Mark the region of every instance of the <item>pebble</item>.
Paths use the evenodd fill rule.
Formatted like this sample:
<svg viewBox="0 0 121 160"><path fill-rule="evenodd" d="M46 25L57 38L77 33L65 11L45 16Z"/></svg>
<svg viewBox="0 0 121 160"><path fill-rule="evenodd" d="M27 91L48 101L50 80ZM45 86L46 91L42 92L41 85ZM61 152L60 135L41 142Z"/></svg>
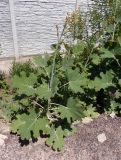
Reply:
<svg viewBox="0 0 121 160"><path fill-rule="evenodd" d="M0 146L4 146L5 144L5 139L9 139L8 138L6 135L0 134Z"/></svg>
<svg viewBox="0 0 121 160"><path fill-rule="evenodd" d="M97 136L98 140L100 143L104 143L107 139L105 133L101 133L103 134L100 134Z"/></svg>
<svg viewBox="0 0 121 160"><path fill-rule="evenodd" d="M115 118L116 116L115 112L112 112L110 115L111 118Z"/></svg>
<svg viewBox="0 0 121 160"><path fill-rule="evenodd" d="M84 124L88 124L92 122L94 120L90 117L86 117L82 119L82 123Z"/></svg>

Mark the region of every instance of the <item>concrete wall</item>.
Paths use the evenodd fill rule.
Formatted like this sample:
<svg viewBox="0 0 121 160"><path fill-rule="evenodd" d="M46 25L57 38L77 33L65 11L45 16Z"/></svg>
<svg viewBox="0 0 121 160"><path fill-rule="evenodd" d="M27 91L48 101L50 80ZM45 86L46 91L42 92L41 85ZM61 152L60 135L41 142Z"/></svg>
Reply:
<svg viewBox="0 0 121 160"><path fill-rule="evenodd" d="M57 39L55 26L56 24L60 26L61 31L62 27L66 14L71 11L74 10L75 6L76 0L13 0L14 2L15 20L16 24L17 36L17 42L19 55L27 55L43 53L45 51L46 51L50 50L50 46L51 44L56 42ZM1 43L0 52L2 54L0 57L7 57L14 56L14 51L12 34L11 25L10 13L9 6L9 0L0 0L0 45ZM85 6L87 0L78 0L78 4Z"/></svg>
<svg viewBox="0 0 121 160"><path fill-rule="evenodd" d="M10 15L9 4L9 0L0 0L0 54L4 55L5 57L8 56L13 56L14 51L13 46L13 40L12 36L11 21Z"/></svg>
<svg viewBox="0 0 121 160"><path fill-rule="evenodd" d="M65 1L55 0L29 0L15 0L15 4L16 18L17 29L18 41L19 51L21 55L36 54L43 52L45 49L48 50L50 49L50 44L56 42L56 31L55 26L57 23L60 27L61 26L65 17L67 13L68 12L73 10L75 5L75 0L63 0Z"/></svg>

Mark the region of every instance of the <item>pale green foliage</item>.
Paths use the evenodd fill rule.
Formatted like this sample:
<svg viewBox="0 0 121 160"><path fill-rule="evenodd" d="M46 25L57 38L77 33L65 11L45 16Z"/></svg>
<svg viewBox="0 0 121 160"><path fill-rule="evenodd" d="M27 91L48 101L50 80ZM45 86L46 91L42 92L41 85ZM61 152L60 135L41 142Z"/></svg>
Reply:
<svg viewBox="0 0 121 160"><path fill-rule="evenodd" d="M92 60L93 64L98 65L104 60L107 59L116 59L113 53L107 49L106 48L102 48L102 47L98 49L98 52L100 53L91 55Z"/></svg>
<svg viewBox="0 0 121 160"><path fill-rule="evenodd" d="M115 110L118 106L121 110L121 104L116 102L117 101L113 101L112 99L110 106L110 109L108 111L110 114L113 110L115 113ZM117 113L117 112L116 111L116 113Z"/></svg>
<svg viewBox="0 0 121 160"><path fill-rule="evenodd" d="M47 98L51 97L51 90L50 92L49 88L47 84L42 84L44 85L39 86L36 90L37 97L40 99L49 99Z"/></svg>
<svg viewBox="0 0 121 160"><path fill-rule="evenodd" d="M31 138L31 131L33 132L33 136L36 138L38 138L40 134L40 131L43 131L43 133L48 133L50 129L49 125L48 121L49 122L47 118L45 117L40 118L39 114L36 113L35 110L32 109L29 114L30 115L25 114L25 113L21 115L17 115L17 119L13 121L12 126L11 124L11 128L12 132L16 133L16 132L21 135L21 139L27 139L27 140Z"/></svg>
<svg viewBox="0 0 121 160"><path fill-rule="evenodd" d="M96 112L96 108L91 105L89 106L87 106L87 110L84 111L85 116L87 117L98 118L99 117L99 113Z"/></svg>
<svg viewBox="0 0 121 160"><path fill-rule="evenodd" d="M36 138L39 137L40 133L47 135L46 144L50 146L55 150L61 150L64 145L64 137L69 135L74 132L71 125L74 121L79 120L84 117L90 117L97 118L99 115L96 110L96 106L98 102L96 102L98 92L102 89L108 98L102 100L107 104L104 107L108 113L113 110L115 111L119 107L119 102L113 103L114 100L117 96L117 101L119 101L121 92L119 88L119 94L111 98L111 92L110 88L113 87L114 89L114 95L116 89L119 84L120 86L119 71L115 71L115 68L112 68L112 63L119 67L118 57L115 57L112 51L108 50L107 48L101 47L93 51L88 57L84 57L84 54L88 55L86 52L89 50L88 45L86 49L86 43L85 46L80 48L78 45L74 45L74 49L71 45L69 50L64 53L64 58L61 57L63 53L56 51L50 56L40 56L35 59L35 62L38 67L38 72L35 74L30 74L28 77L23 71L20 76L13 76L13 86L20 97L17 101L21 108L18 107L19 115L16 110L16 118L12 120L11 128L13 133L16 133L21 136L22 139L30 139L32 136ZM95 72L95 67L97 67L97 72ZM77 50L75 47L77 46ZM108 104L108 100L110 103ZM79 55L82 54L82 56Z"/></svg>
<svg viewBox="0 0 121 160"><path fill-rule="evenodd" d="M86 86L88 84L88 80L86 76L87 75L83 73L81 74L80 74L78 69L74 70L70 69L67 71L67 75L69 82L69 87L72 91L76 93L79 92L83 92L83 91L82 87Z"/></svg>
<svg viewBox="0 0 121 160"><path fill-rule="evenodd" d="M84 116L83 111L83 104L79 103L79 100L77 99L73 99L72 97L68 99L67 103L67 107L63 106L59 106L57 110L58 113L59 111L61 119L65 119L66 118L69 124L70 123L73 121L78 120L82 117Z"/></svg>
<svg viewBox="0 0 121 160"><path fill-rule="evenodd" d="M31 73L29 77L27 77L25 72L21 72L21 76L20 77L17 75L16 74L13 78L13 87L15 88L19 88L19 93L22 94L22 93L28 95L26 96L30 96L34 94L35 94L34 84L37 82L37 76L36 78L35 74Z"/></svg>
<svg viewBox="0 0 121 160"><path fill-rule="evenodd" d="M74 134L74 129L69 130L67 129L62 129L62 127L60 126L57 128L51 127L50 133L50 137L46 139L46 144L50 146L55 150L62 150L64 146L64 138L65 136L69 136L73 134Z"/></svg>
<svg viewBox="0 0 121 160"><path fill-rule="evenodd" d="M64 132L61 127L60 125L57 129L53 128L51 128L50 135L50 137L46 140L46 144L52 147L54 148L52 149L59 150L57 149L61 150L62 150L62 149L64 146Z"/></svg>
<svg viewBox="0 0 121 160"><path fill-rule="evenodd" d="M100 74L100 78L98 77L96 77L92 82L91 80L88 86L90 88L95 88L96 91L100 91L100 89L105 89L112 86L116 86L113 84L113 80L114 76L113 77L114 73L113 75L112 71L107 71L105 74L101 72Z"/></svg>
<svg viewBox="0 0 121 160"><path fill-rule="evenodd" d="M73 47L73 52L75 53L75 57L77 55L81 55L86 47L86 43L82 42L84 41L79 41L79 43L75 44Z"/></svg>
<svg viewBox="0 0 121 160"><path fill-rule="evenodd" d="M17 100L20 104L20 105L24 106L23 111L27 109L27 113L17 114L15 119L12 122L11 129L13 133L16 133L22 137L20 138L29 140L32 136L35 138L39 137L40 131L44 134L49 136L46 141L46 144L51 146L54 149L62 149L64 142L64 137L70 134L69 128L62 129L61 125L56 127L56 123L60 121L65 121L65 126L67 125L72 131L71 126L72 122L76 120L80 119L85 115L83 114L84 102L82 106L82 103L76 98L75 100L73 97L66 100L64 96L65 93L71 93L71 89L75 94L77 91L81 91L81 86L87 85L85 84L84 73L80 80L80 74L78 70L72 70L72 68L69 70L62 69L59 65L54 63L56 57L52 55L47 61L43 59L47 57L38 57L35 61L38 65L38 72L35 74L30 74L28 77L23 71L20 76L13 76L13 88L15 88L20 97L24 94L24 97ZM67 88L67 91L60 93L59 94L59 90ZM56 97L62 99L62 102L56 102ZM51 68L51 72L48 72L48 68ZM63 84L63 78L65 78L65 84ZM37 111L33 108L36 107ZM73 87L77 85L79 87ZM67 118L67 121L63 120ZM67 104L65 102L63 101L67 101ZM75 76L76 78L76 83L75 80ZM55 65L52 67L50 66ZM57 69L60 68L60 70ZM56 54L58 53L53 53ZM39 61L40 58L40 63Z"/></svg>

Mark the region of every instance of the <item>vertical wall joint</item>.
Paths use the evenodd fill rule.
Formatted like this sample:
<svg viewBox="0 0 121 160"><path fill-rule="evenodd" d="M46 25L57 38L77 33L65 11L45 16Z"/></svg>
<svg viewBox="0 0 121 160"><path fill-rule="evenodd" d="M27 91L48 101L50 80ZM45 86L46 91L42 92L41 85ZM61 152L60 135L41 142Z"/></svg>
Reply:
<svg viewBox="0 0 121 160"><path fill-rule="evenodd" d="M9 0L10 13L11 17L11 24L12 28L13 40L14 50L14 54L15 58L19 58L18 44L17 33L16 22L15 9L14 4L14 0Z"/></svg>

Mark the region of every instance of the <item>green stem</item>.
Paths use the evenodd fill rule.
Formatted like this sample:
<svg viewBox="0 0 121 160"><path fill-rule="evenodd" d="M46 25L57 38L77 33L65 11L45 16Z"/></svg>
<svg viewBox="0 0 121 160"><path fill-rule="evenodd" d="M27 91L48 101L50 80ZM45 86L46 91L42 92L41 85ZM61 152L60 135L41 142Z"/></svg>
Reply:
<svg viewBox="0 0 121 160"><path fill-rule="evenodd" d="M56 47L56 48L53 61L52 69L50 81L50 91L52 86L54 76L55 66L56 57L57 55L59 46L64 33L66 27L65 25L60 36L59 38L59 35L58 26L56 26L57 31L58 43Z"/></svg>
<svg viewBox="0 0 121 160"><path fill-rule="evenodd" d="M114 41L116 28L117 27L117 23L114 23L113 28L113 29L112 41ZM116 17L116 15L118 7L118 0L116 0L114 13L114 17Z"/></svg>
<svg viewBox="0 0 121 160"><path fill-rule="evenodd" d="M94 46L91 50L90 54L89 54L85 64L84 67L85 70L89 64L91 54L92 54L94 50Z"/></svg>
<svg viewBox="0 0 121 160"><path fill-rule="evenodd" d="M54 54L54 57L53 62L51 75L50 82L50 91L52 86L54 76L55 64L56 57L57 53L57 49Z"/></svg>
<svg viewBox="0 0 121 160"><path fill-rule="evenodd" d="M45 110L45 109L42 105L35 101L33 101L34 104L38 106L44 110Z"/></svg>
<svg viewBox="0 0 121 160"><path fill-rule="evenodd" d="M51 92L52 86L52 85L55 73L55 65L57 53L59 52L58 48L59 48L60 43L65 31L66 25L64 25L64 27L60 36L59 38L59 33L58 26L56 26L57 32L58 43L56 47L55 54L54 52L54 57L52 66L52 70L49 84L49 89ZM48 109L51 108L50 103L51 101L49 97L48 102Z"/></svg>
<svg viewBox="0 0 121 160"><path fill-rule="evenodd" d="M70 82L66 83L63 85L59 87L61 88L69 84Z"/></svg>

